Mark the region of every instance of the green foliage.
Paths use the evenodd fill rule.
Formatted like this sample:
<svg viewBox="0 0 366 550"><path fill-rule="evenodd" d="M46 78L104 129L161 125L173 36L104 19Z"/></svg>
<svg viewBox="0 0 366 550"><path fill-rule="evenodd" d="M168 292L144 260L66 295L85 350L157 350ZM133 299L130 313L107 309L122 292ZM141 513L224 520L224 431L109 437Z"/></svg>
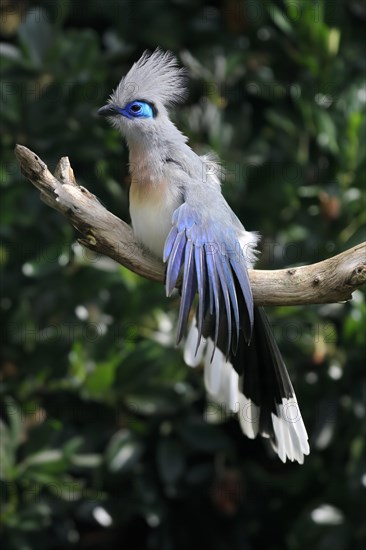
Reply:
<svg viewBox="0 0 366 550"><path fill-rule="evenodd" d="M274 309L271 314L274 330L290 370L310 436L312 452L303 466L280 463L263 441L248 441L241 433L235 418L206 401L200 370L187 369L173 341L178 298L166 301L162 287L141 279L111 261L82 249L72 228L61 216L40 202L37 193L19 172L12 149L17 142L30 147L53 168L60 156L69 155L79 183L88 186L115 214L128 220L127 152L117 133L95 115L121 77L146 48L163 47L179 53L190 74L189 102L173 115L197 152L213 149L224 162L223 192L247 228L262 232L260 267L270 269L318 261L363 241L365 236L365 163L364 4L360 1L285 0L262 3L234 0L217 3L188 0L59 2L4 2L1 20L1 102L2 188L1 263L3 267L1 381L1 523L2 547L10 550L89 549L95 550L121 548L239 550L253 548L300 550L305 547L340 550L365 548L366 532L364 519L366 475L365 444L365 299L359 290L348 304Z"/></svg>

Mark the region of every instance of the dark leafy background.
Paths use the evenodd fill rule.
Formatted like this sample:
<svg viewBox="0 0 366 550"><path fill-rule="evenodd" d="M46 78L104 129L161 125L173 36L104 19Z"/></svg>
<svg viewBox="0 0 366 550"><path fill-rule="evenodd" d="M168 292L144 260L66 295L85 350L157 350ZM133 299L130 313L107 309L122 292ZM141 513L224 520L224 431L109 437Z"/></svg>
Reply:
<svg viewBox="0 0 366 550"><path fill-rule="evenodd" d="M4 549L21 550L75 549L228 550L267 549L362 549L366 545L365 376L365 300L360 290L348 304L271 309L271 321L293 379L311 439L312 452L303 466L280 463L263 441L250 441L241 434L236 420L206 402L200 370L187 369L173 342L178 297L166 301L162 287L139 278L106 258L94 256L77 245L75 232L63 218L40 202L37 191L21 176L12 151L16 142L32 148L53 170L60 156L69 155L79 183L89 187L112 212L128 220L128 154L117 133L95 114L124 73L146 48L172 49L189 70L189 101L173 115L197 152L216 151L227 170L222 191L247 228L262 232L260 267L270 269L318 261L363 241L365 234L365 65L364 30L366 6L363 0L257 2L246 0L169 0L3 1L1 11L1 90L2 200L1 253L3 271L1 383L1 532Z"/></svg>

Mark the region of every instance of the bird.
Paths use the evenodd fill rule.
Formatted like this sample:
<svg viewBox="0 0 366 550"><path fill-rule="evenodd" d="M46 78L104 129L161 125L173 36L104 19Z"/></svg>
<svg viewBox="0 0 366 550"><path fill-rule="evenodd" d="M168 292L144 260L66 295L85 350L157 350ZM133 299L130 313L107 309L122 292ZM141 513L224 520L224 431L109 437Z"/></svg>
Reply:
<svg viewBox="0 0 366 550"><path fill-rule="evenodd" d="M203 363L204 381L210 399L231 413L236 413L242 430L251 439L261 436L267 439L283 463L288 459L302 464L310 451L307 433L293 387L264 309L254 305L248 271L257 259L259 236L257 232L246 230L223 196L218 170L211 169L219 162L211 154L200 156L188 145L188 139L176 126L170 117L170 109L187 98L187 73L173 53L157 48L154 52L145 51L122 79L98 114L105 117L121 134L128 146L130 179L129 203L132 228L136 239L153 255L166 263L165 286L168 298L178 286L180 298L176 338L177 344L184 340L184 359L187 365L195 367Z"/></svg>

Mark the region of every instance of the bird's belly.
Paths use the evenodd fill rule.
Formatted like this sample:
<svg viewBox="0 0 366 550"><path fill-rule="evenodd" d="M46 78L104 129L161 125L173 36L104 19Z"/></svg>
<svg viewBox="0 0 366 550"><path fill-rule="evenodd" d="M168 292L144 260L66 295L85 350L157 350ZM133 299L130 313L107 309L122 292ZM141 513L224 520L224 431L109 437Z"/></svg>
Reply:
<svg viewBox="0 0 366 550"><path fill-rule="evenodd" d="M158 198L146 196L143 201L139 200L133 193L130 193L130 212L133 230L137 239L157 257L162 258L166 239L172 227L172 217L174 210L180 205L173 201L167 201L163 193Z"/></svg>

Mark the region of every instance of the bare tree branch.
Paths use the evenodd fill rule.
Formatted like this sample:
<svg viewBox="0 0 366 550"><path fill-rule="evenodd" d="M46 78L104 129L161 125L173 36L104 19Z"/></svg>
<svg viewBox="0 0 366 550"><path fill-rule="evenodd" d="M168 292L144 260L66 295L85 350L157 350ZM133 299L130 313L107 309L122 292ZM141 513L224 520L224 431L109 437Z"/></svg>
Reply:
<svg viewBox="0 0 366 550"><path fill-rule="evenodd" d="M68 158L64 156L60 161L53 176L46 165L37 155L25 147L17 144L15 151L22 172L41 192L41 199L48 205L63 214L83 236L79 241L84 246L98 253L108 256L143 277L162 283L164 279L164 264L156 259L135 240L131 227L103 207L94 195L85 188L77 185ZM306 266L279 270L248 270L255 303L268 306L330 303L344 301L351 299L353 291L366 282L366 243L361 243L351 249L321 262Z"/></svg>

